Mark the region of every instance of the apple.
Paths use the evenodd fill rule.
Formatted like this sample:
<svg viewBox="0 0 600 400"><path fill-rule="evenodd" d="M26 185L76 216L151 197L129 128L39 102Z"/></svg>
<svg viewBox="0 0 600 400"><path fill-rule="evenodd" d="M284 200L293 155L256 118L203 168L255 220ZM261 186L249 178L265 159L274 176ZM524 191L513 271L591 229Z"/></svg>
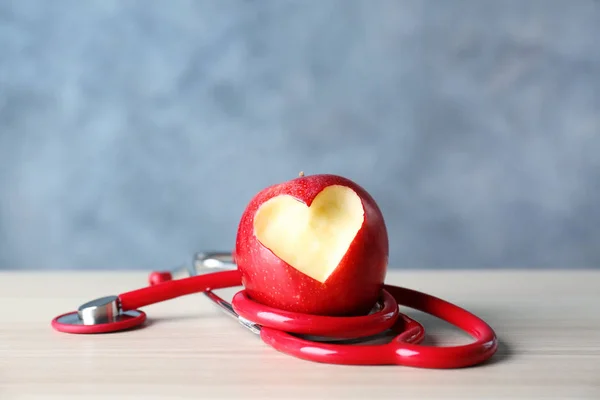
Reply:
<svg viewBox="0 0 600 400"><path fill-rule="evenodd" d="M315 315L344 316L364 315L372 310L380 296L387 270L389 247L387 230L382 213L372 196L363 188L349 179L332 174L306 175L302 173L298 178L267 187L253 197L242 214L236 236L235 259L242 278L242 283L249 297L262 304L284 310Z"/></svg>

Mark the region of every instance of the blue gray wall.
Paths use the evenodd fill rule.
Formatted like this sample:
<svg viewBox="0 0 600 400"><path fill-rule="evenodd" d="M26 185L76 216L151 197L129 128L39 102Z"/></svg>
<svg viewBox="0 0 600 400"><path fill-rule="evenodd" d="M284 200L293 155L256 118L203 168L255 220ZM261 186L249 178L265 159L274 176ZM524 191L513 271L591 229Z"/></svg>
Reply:
<svg viewBox="0 0 600 400"><path fill-rule="evenodd" d="M600 3L592 0L353 1L349 0L262 1L0 0L0 268L122 268L151 269L176 265L198 249L231 249L239 216L250 197L265 186L296 177L297 172L342 174L365 186L379 202L385 214L390 235L392 265L404 268L478 268L501 267L563 268L600 267Z"/></svg>

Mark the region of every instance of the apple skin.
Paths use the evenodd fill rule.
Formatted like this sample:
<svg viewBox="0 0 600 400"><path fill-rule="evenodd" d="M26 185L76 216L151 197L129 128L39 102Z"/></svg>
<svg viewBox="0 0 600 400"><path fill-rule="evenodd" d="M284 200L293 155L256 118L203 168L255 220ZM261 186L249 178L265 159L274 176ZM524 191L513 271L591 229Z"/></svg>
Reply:
<svg viewBox="0 0 600 400"><path fill-rule="evenodd" d="M305 176L265 188L250 201L242 215L236 236L235 259L242 277L242 283L247 293L253 300L265 305L284 310L314 315L345 316L364 315L371 311L380 296L387 271L389 247L387 230L382 213L375 201L365 189L348 179L337 175L322 174ZM317 194L330 185L342 185L353 189L361 199L364 211L364 222L337 268L324 283L317 281L297 270L278 257L254 236L254 217L261 204L275 196L287 194L310 206Z"/></svg>

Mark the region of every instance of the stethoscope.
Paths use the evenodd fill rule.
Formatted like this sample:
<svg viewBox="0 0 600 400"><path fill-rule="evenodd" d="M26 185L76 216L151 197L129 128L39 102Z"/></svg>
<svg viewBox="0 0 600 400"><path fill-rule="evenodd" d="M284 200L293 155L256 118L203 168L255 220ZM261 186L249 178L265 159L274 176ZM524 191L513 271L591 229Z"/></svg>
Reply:
<svg viewBox="0 0 600 400"><path fill-rule="evenodd" d="M283 353L307 360L325 363L355 365L399 365L426 368L458 368L476 365L488 360L497 350L498 342L494 330L484 321L468 311L437 297L411 289L385 284L382 290L380 299L368 315L353 317L336 317L302 314L271 308L253 301L243 289L236 293L230 304L212 291L219 289L242 286L241 276L230 253L196 253L192 266L179 268L172 271L154 272L149 275L149 286L114 296L102 297L81 305L77 310L58 316L52 320L52 327L57 331L76 334L94 334L121 331L140 326L146 321L146 314L138 308L191 294L201 293L255 334L259 334L263 342ZM469 333L475 340L469 344L444 347L420 345L425 336L425 329L420 323L399 311L399 304L404 306L433 315ZM384 344L367 344L379 335L392 333L396 337Z"/></svg>

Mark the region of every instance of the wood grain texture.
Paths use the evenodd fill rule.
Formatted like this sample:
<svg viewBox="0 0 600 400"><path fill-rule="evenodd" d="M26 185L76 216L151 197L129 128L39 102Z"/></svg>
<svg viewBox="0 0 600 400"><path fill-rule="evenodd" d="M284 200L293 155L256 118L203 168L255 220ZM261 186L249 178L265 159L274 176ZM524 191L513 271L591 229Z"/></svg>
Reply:
<svg viewBox="0 0 600 400"><path fill-rule="evenodd" d="M116 273L101 272L0 273L0 399L159 399L377 399L600 399L600 271L505 271L393 271L388 276L387 282L425 291L444 298L480 315L495 329L500 339L500 349L492 361L479 367L457 370L428 370L403 367L352 367L319 364L296 359L279 353L262 343L259 338L225 316L200 294L146 307L149 320L144 328L124 333L88 336L62 334L52 330L49 323L55 315L71 310L91 298L130 290L146 284L146 274L138 272ZM427 342L441 345L468 342L467 336L444 323L411 310L402 310L423 322L427 330ZM235 290L220 291L227 299Z"/></svg>

